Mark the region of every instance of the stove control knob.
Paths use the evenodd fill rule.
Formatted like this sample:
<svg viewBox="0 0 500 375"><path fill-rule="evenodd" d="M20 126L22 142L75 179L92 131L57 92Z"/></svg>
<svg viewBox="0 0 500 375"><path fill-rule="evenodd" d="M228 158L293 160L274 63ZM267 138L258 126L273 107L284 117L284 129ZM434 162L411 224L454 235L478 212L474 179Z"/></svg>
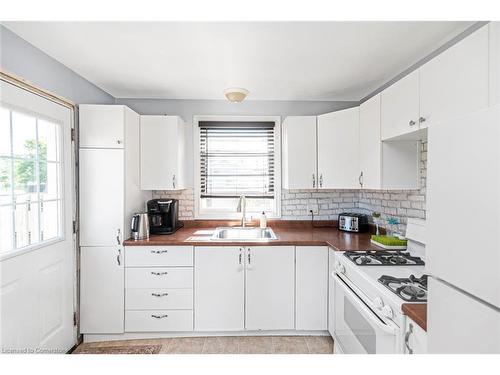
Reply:
<svg viewBox="0 0 500 375"><path fill-rule="evenodd" d="M345 274L345 268L342 264L338 263L337 264L336 269L337 273L344 274Z"/></svg>
<svg viewBox="0 0 500 375"><path fill-rule="evenodd" d="M393 318L394 314L393 315L393 311L390 306L385 305L382 309L382 313L385 317L389 318Z"/></svg>
<svg viewBox="0 0 500 375"><path fill-rule="evenodd" d="M373 302L374 306L378 309L382 309L384 305L384 304L381 298L377 297L375 298L374 298Z"/></svg>

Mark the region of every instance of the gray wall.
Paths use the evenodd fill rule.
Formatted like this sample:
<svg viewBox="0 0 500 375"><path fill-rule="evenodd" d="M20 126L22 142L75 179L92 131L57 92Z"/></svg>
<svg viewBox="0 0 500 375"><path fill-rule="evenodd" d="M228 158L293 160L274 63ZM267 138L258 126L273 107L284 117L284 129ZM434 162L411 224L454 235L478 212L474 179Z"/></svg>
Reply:
<svg viewBox="0 0 500 375"><path fill-rule="evenodd" d="M99 104L110 104L115 102L113 97L59 62L26 41L2 25L0 25L0 67L7 72L12 73L28 81L41 88L70 100L78 104L88 104L92 103Z"/></svg>
<svg viewBox="0 0 500 375"><path fill-rule="evenodd" d="M358 102L298 101L254 101L250 100L239 103L231 103L225 100L174 100L152 99L137 99L117 98L115 103L125 105L129 107L140 114L155 115L160 115L164 114L181 116L186 123L187 155L186 166L188 172L186 176L187 187L194 187L193 126L193 115L272 115L284 117L294 115L315 115L351 107L358 105Z"/></svg>

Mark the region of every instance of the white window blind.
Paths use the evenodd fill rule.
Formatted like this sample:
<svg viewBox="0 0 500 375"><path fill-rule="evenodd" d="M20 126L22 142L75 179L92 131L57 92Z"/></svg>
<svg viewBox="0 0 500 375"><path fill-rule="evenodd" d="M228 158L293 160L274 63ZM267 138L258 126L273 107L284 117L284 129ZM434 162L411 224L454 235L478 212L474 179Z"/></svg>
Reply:
<svg viewBox="0 0 500 375"><path fill-rule="evenodd" d="M199 121L200 133L200 180L201 184L200 193L200 198L236 198L242 195L252 198L274 198L275 184L275 147L274 140L275 122L234 122L212 121Z"/></svg>

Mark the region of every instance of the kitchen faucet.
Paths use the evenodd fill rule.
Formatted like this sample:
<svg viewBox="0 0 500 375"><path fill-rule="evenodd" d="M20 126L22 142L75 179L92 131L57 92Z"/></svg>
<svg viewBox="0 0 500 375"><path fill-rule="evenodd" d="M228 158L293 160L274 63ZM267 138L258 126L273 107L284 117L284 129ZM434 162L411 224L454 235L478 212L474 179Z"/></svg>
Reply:
<svg viewBox="0 0 500 375"><path fill-rule="evenodd" d="M241 195L239 199L239 200L237 208L237 212L241 212L242 213L241 224L242 227L246 227L246 199L245 195Z"/></svg>

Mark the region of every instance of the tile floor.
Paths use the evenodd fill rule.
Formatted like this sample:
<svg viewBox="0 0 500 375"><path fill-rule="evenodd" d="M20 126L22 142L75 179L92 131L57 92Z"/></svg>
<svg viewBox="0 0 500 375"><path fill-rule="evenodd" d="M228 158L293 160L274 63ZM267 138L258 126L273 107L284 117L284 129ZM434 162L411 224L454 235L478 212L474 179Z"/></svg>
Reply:
<svg viewBox="0 0 500 375"><path fill-rule="evenodd" d="M162 345L160 353L169 354L329 354L333 353L333 340L328 336L241 336L237 337L198 337L157 339L139 340L111 341L95 343L83 343L73 352L77 354L80 348L85 348L91 351L91 348L110 346L149 345Z"/></svg>

